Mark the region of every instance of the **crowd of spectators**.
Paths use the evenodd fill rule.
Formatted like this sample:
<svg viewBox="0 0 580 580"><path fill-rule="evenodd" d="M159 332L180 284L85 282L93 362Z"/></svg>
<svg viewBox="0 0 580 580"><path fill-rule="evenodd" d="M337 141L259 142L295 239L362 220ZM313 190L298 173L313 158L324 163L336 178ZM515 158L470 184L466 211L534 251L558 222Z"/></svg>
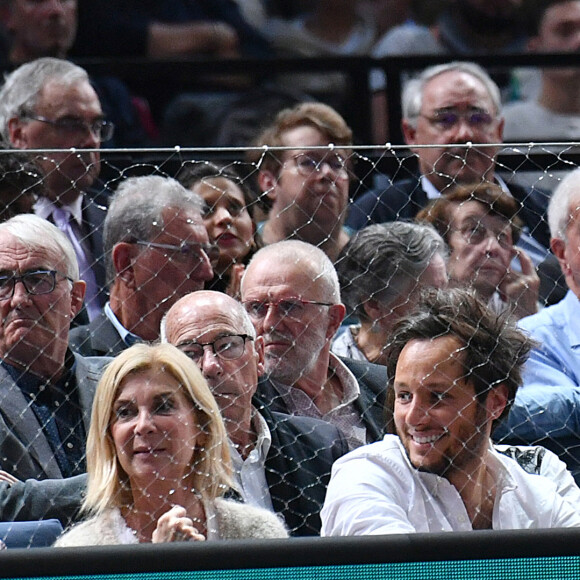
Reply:
<svg viewBox="0 0 580 580"><path fill-rule="evenodd" d="M311 96L262 118L248 149L233 161L187 158L171 176L158 168L101 183L101 146L128 146L132 126L148 144L154 136L147 106L117 79L92 78L68 57L85 56L165 59L267 57L270 51L302 58L319 55L436 53L461 58L477 52L575 50L580 38L580 1L535 1L536 30L525 27L526 0L443 2L426 27L416 22L422 2L401 2L397 14L388 14L387 2L319 0L311 6L277 1L195 0L151 1L7 0L0 5L7 36L5 62L10 71L0 89L0 207L0 433L0 520L58 518L67 529L56 546L495 529L580 527L580 470L574 323L580 287L577 168L553 192L526 186L502 174L496 158L507 128L502 108L512 84L471 62L455 60L425 68L404 84L401 125L405 141L418 163L418 172L403 180L381 175L367 192L352 201L356 134L332 103L346 89L341 75L283 76L277 83ZM542 70L534 109L563 120L575 116L574 70ZM506 109L517 128L517 105ZM253 168L253 176L237 171L237 165Z"/></svg>

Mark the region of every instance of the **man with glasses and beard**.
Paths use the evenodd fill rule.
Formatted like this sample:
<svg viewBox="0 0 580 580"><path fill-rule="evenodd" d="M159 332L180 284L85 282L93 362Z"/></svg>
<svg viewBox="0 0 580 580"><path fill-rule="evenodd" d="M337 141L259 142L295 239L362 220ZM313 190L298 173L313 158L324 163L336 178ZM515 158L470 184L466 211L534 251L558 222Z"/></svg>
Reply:
<svg viewBox="0 0 580 580"><path fill-rule="evenodd" d="M272 411L321 419L332 423L344 433L351 449L379 439L384 434L385 420L383 413L386 384L385 366L338 357L330 352L331 342L345 315L345 307L340 300L340 288L336 270L327 255L319 248L298 240L289 240L267 246L256 253L247 268L241 283L241 299L259 336L264 340L265 376L260 382L256 396L260 406L268 407Z"/></svg>

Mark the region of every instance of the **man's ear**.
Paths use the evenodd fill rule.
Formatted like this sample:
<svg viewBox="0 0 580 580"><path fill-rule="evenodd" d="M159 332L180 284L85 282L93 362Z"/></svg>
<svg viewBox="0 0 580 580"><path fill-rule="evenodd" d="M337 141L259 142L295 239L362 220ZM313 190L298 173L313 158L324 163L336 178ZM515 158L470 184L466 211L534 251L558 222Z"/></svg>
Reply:
<svg viewBox="0 0 580 580"><path fill-rule="evenodd" d="M276 187L278 180L274 173L269 170L261 170L258 175L258 183L261 191L265 193L269 199L273 202L276 198Z"/></svg>
<svg viewBox="0 0 580 580"><path fill-rule="evenodd" d="M10 142L15 148L20 149L28 149L28 136L25 130L25 122L21 119L17 117L14 117L8 120L8 130Z"/></svg>
<svg viewBox="0 0 580 580"><path fill-rule="evenodd" d="M551 238L550 245L552 252L558 260L562 271L564 274L566 276L570 274L570 268L566 258L566 242L559 238Z"/></svg>
<svg viewBox="0 0 580 580"><path fill-rule="evenodd" d="M264 340L262 336L257 336L254 342L254 346L257 358L257 365L258 377L260 377L264 374L265 370L265 347Z"/></svg>
<svg viewBox="0 0 580 580"><path fill-rule="evenodd" d="M112 251L112 260L115 271L116 278L120 278L127 287L132 289L136 289L136 285L133 265L134 245L126 242L119 242L114 247Z"/></svg>
<svg viewBox="0 0 580 580"><path fill-rule="evenodd" d="M416 143L415 138L416 140L416 128L412 126L410 122L405 119L401 120L401 126L403 134L406 144L411 145L415 145Z"/></svg>
<svg viewBox="0 0 580 580"><path fill-rule="evenodd" d="M334 304L328 308L329 320L326 336L327 340L332 340L332 339L339 328L344 318L346 313L346 309L344 305L340 303L338 304Z"/></svg>
<svg viewBox="0 0 580 580"><path fill-rule="evenodd" d="M503 383L490 389L487 396L486 404L491 421L496 420L500 417L508 403L508 387Z"/></svg>
<svg viewBox="0 0 580 580"><path fill-rule="evenodd" d="M71 320L79 313L82 308L85 294L86 292L86 283L82 280L78 280L80 281L73 282L73 286L71 290Z"/></svg>

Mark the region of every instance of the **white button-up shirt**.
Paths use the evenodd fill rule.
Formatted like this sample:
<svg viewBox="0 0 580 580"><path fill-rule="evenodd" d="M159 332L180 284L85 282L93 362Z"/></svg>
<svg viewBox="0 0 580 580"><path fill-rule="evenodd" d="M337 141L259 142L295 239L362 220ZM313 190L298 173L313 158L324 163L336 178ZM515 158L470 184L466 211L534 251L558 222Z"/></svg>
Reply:
<svg viewBox="0 0 580 580"><path fill-rule="evenodd" d="M324 506L321 513L322 523L321 536L340 536L424 532L461 531L472 530L471 521L457 489L445 478L429 473L421 472L412 466L398 437L388 434L383 441L362 447L342 457L334 464ZM558 482L543 476L526 473L515 461L498 453L490 445L488 466L495 481L497 490L492 521L493 530L568 527L580 527L580 513L577 506L571 504L558 493Z"/></svg>

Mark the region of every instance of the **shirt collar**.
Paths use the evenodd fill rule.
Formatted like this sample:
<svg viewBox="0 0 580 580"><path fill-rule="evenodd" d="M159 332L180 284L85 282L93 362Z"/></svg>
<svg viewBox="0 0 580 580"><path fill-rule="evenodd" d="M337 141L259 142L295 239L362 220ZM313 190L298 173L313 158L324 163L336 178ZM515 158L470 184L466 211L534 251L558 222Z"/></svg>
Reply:
<svg viewBox="0 0 580 580"><path fill-rule="evenodd" d="M46 197L39 197L35 203L34 210L35 214L44 219L49 219L51 216L54 208L57 207L53 202ZM82 226L82 195L78 195L70 204L62 204L60 207L64 210L69 212L79 227Z"/></svg>
<svg viewBox="0 0 580 580"><path fill-rule="evenodd" d="M329 367L335 374L341 384L343 393L343 398L339 406L340 407L350 404L357 400L360 394L360 389L355 376L342 361L331 352L329 359Z"/></svg>
<svg viewBox="0 0 580 580"><path fill-rule="evenodd" d="M420 179L421 186L426 194L428 199L431 200L437 199L441 197L441 193L430 181L426 175L422 175ZM496 174L494 178L495 183L506 193L508 193L511 197L511 194L505 182L500 176Z"/></svg>
<svg viewBox="0 0 580 580"><path fill-rule="evenodd" d="M114 327L125 344L130 345L140 342L142 342L142 339L133 333L127 330L118 319L112 310L110 306L110 302L107 302L104 307L104 312L106 316L111 323Z"/></svg>

